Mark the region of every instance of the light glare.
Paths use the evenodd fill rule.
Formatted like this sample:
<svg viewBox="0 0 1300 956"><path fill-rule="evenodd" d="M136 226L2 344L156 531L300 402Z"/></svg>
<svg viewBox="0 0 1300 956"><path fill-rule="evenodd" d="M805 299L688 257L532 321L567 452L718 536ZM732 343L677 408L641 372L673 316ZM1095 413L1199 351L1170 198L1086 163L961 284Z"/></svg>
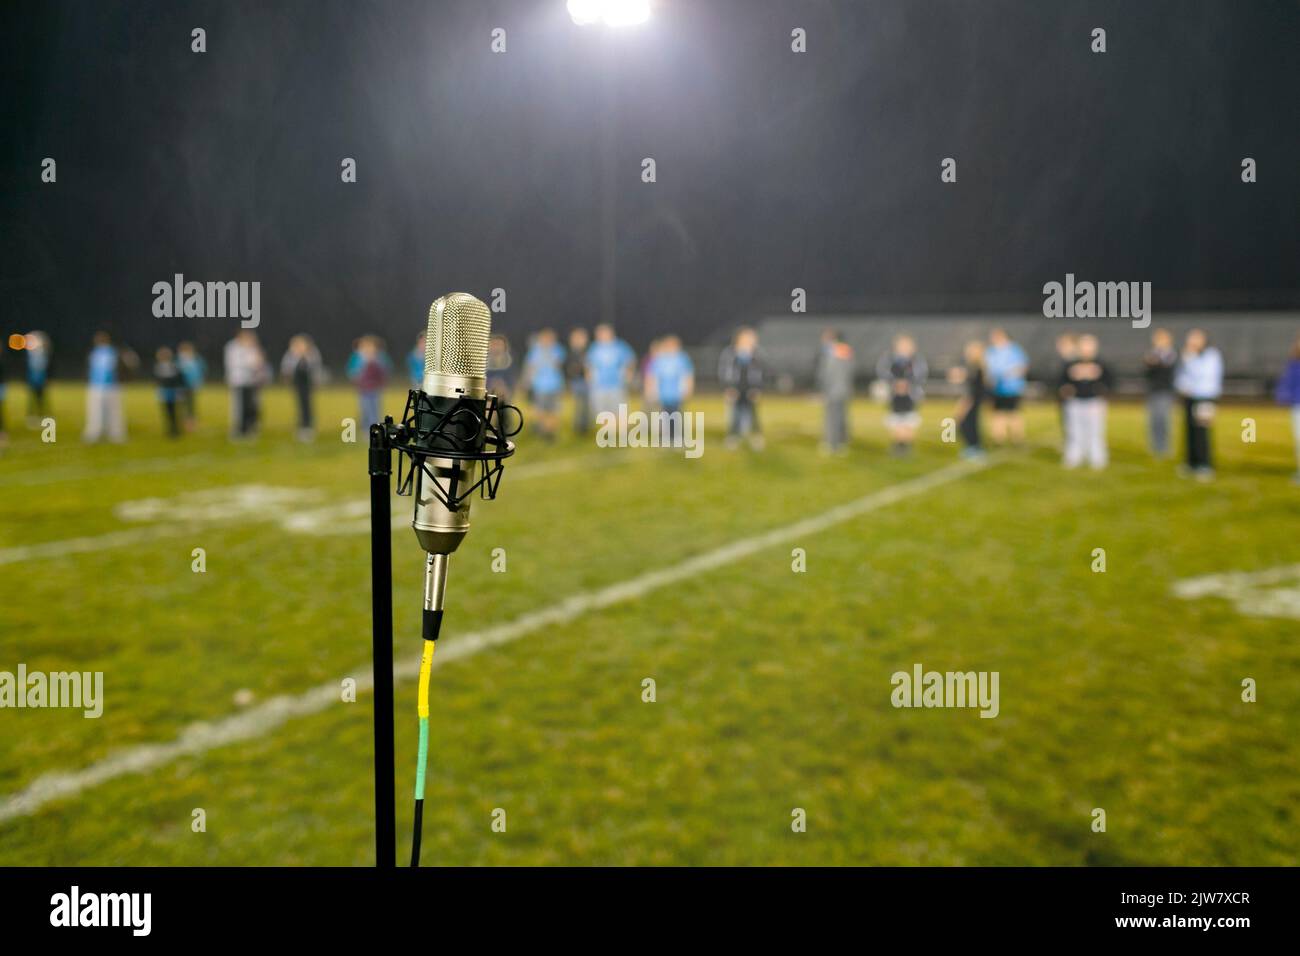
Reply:
<svg viewBox="0 0 1300 956"><path fill-rule="evenodd" d="M574 23L580 25L588 25L600 22L611 27L631 26L646 22L650 15L650 0L567 0L567 9Z"/></svg>

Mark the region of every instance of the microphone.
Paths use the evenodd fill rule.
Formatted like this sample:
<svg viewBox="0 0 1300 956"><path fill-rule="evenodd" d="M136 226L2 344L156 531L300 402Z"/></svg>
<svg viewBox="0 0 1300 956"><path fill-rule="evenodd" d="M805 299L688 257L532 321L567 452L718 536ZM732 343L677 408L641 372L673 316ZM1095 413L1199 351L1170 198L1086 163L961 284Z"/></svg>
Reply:
<svg viewBox="0 0 1300 956"><path fill-rule="evenodd" d="M491 323L491 313L484 303L468 293L453 293L436 299L430 307L426 335L425 371L420 389L410 390L400 426L387 419L379 437L399 451L398 494L414 497L413 531L426 556L422 630L423 641L417 703L419 725L411 865L419 866L429 729L429 684L433 653L442 623L449 556L459 547L470 527L470 500L475 489L486 499L495 497L505 461L516 449L510 438L522 428L522 418L512 406L499 406L497 397L486 391L486 365ZM513 408L518 424L509 432L500 425L504 408ZM387 544L372 540L372 551L387 552ZM385 759L391 751L391 726L387 727ZM408 476L402 477L402 461L410 459ZM377 655L383 653L382 636L376 638ZM391 648L391 608L386 624Z"/></svg>
<svg viewBox="0 0 1300 956"><path fill-rule="evenodd" d="M470 527L470 496L457 500L457 490L474 486L480 462L474 458L439 458L438 452L482 453L486 434L486 359L491 323L491 313L484 303L468 293L454 293L436 299L430 307L426 335L425 369L420 396L416 400L416 449L427 457L422 468L416 468L415 505L412 526L421 547L427 552L424 609L426 639L436 639L445 593L448 556L457 549Z"/></svg>

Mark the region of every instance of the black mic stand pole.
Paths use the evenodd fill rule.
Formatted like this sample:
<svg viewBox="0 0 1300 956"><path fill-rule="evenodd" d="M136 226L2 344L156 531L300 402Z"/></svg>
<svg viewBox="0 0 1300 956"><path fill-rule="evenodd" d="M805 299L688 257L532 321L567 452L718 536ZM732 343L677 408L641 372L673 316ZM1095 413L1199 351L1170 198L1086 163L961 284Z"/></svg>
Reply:
<svg viewBox="0 0 1300 956"><path fill-rule="evenodd" d="M376 867L395 868L396 848L395 813L395 766L393 714L394 702L391 541L391 502L392 443L388 429L394 424L389 416L384 423L370 426L369 463L371 503L372 638L373 700Z"/></svg>

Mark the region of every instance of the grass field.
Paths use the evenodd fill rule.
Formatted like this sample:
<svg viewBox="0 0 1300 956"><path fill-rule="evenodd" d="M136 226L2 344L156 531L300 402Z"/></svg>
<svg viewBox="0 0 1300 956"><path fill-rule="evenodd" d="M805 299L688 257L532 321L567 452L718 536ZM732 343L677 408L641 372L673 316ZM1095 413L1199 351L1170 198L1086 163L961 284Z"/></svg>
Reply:
<svg viewBox="0 0 1300 956"><path fill-rule="evenodd" d="M1296 864L1300 849L1300 620L1253 614L1229 599L1174 597L1174 582L1210 573L1262 570L1300 562L1300 498L1287 419L1274 407L1224 407L1216 430L1217 482L1187 482L1143 451L1141 408L1112 409L1112 466L1104 473L1062 471L1057 461L1055 407L1031 408L1030 444L928 487L913 484L957 461L938 433L948 404L932 401L916 455L890 459L876 406L855 407L855 448L843 459L816 455L820 409L808 398L773 398L763 407L770 445L761 453L723 450L721 402L700 400L708 431L701 459L666 450L598 449L590 438L545 446L525 435L496 502L475 504L473 531L452 561L448 616L432 686L432 741L423 856L427 864ZM288 393L270 392L264 433L252 444L227 441L223 392L202 395L203 427L179 441L164 440L150 389L129 390L130 443L120 447L81 444L82 392L56 386L57 442L47 445L19 422L20 395L9 390L10 447L0 454L0 669L103 671L105 704L99 720L68 710L0 710L0 825L0 864L366 864L372 861L370 695L345 703L341 691L312 711L257 730L267 706L366 671L370 636L365 450L327 427L312 446L292 441ZM894 709L890 675L920 662L928 669L1000 672L1000 713L994 720L960 709ZM887 488L922 489L819 530L763 544L651 589L643 576ZM396 652L400 667L418 655L422 556L409 530L394 531ZM634 579L642 586L475 653L466 635ZM399 857L408 853L415 740L414 682L397 686ZM111 772L20 806L12 800L58 772L124 767L182 735L192 746L139 772ZM247 738L208 748L204 733L241 711L254 716ZM350 392L322 394L323 423L356 414ZM1241 442L1239 420L1256 419L1258 442ZM792 572L792 548L806 550L807 572ZM1258 682L1258 702L1240 699L1246 677ZM193 548L206 550L206 573L191 571ZM1093 808L1106 810L1106 833L1092 832ZM793 809L806 810L807 832L792 832ZM506 810L506 833L492 832L493 809ZM1094 548L1106 549L1106 573L1093 573ZM492 572L495 548L506 549L506 572ZM205 810L206 832L191 831L194 808ZM656 681L656 702L642 702L644 679Z"/></svg>

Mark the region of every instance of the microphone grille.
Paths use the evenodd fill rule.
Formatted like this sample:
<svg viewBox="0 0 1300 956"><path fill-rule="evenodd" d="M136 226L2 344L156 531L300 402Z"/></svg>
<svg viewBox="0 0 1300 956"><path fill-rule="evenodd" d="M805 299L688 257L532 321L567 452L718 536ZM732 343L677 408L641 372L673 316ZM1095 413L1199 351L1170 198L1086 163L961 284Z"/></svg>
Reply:
<svg viewBox="0 0 1300 956"><path fill-rule="evenodd" d="M485 376L486 357L490 333L491 315L487 306L473 295L457 292L435 299L430 308L426 336L425 373L481 378Z"/></svg>

